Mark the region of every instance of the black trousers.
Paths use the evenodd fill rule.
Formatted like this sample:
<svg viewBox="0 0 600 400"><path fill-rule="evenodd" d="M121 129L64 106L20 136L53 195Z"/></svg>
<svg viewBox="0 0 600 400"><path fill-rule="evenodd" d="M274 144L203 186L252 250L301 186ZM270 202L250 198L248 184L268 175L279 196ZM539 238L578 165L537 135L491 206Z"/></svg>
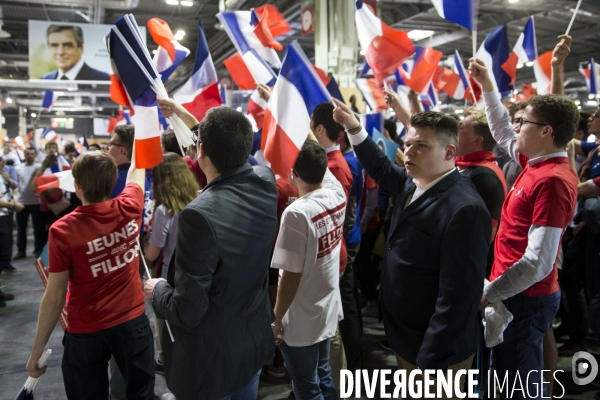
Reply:
<svg viewBox="0 0 600 400"><path fill-rule="evenodd" d="M39 204L35 205L25 205L23 210L17 213L16 212L17 228L17 248L19 252L26 254L27 240L27 235L26 233L29 216L31 215L34 232L34 248L36 252L41 252L46 243L44 240L47 239L44 230L44 222L41 210Z"/></svg>
<svg viewBox="0 0 600 400"><path fill-rule="evenodd" d="M12 258L13 236L13 212L11 211L6 215L0 216L0 273L5 266L10 266Z"/></svg>
<svg viewBox="0 0 600 400"><path fill-rule="evenodd" d="M342 339L348 369L352 371L362 368L361 353L361 349L362 329L363 331L361 310L359 302L355 261L360 245L351 248L347 247L347 266L340 280L339 286L344 318L339 324L339 328Z"/></svg>
<svg viewBox="0 0 600 400"><path fill-rule="evenodd" d="M154 370L154 348L152 332L147 316L144 314L130 321L108 329L92 333L84 334L65 333L64 342L64 353L62 363L62 370L66 393L69 400L104 400L108 399L109 393L108 362L113 354L126 383L127 391L127 399L144 400L153 400L155 379Z"/></svg>

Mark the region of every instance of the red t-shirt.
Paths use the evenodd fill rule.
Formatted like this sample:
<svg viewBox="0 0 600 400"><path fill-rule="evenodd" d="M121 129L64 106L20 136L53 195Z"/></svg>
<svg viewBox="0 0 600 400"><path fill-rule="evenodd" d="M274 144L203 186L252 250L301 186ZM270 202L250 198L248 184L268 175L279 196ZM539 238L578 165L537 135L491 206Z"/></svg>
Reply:
<svg viewBox="0 0 600 400"><path fill-rule="evenodd" d="M278 229L277 234L273 242L272 248L274 248L279 232L279 228L282 214L287 207L294 201L298 198L298 191L296 187L292 185L287 177L281 177L276 180L276 185L278 198L277 203L277 223Z"/></svg>
<svg viewBox="0 0 600 400"><path fill-rule="evenodd" d="M348 201L352 186L353 178L349 166L340 150L334 150L327 153L328 163L328 168L331 172L341 184L344 190L346 197L346 203ZM345 271L347 264L347 253L345 240L343 239L340 254L340 272Z"/></svg>
<svg viewBox="0 0 600 400"><path fill-rule="evenodd" d="M90 333L110 328L129 321L141 315L144 311L144 298L141 280L138 270L139 262L139 248L137 244L142 218L144 203L144 192L138 185L129 183L116 199L79 207L53 224L49 231L49 273L57 273L70 270L66 308L68 331L74 333Z"/></svg>
<svg viewBox="0 0 600 400"><path fill-rule="evenodd" d="M361 218L362 218L366 205L367 190L378 189L378 184L365 172L364 177L365 175L365 187L364 185L363 195L361 199ZM380 222L379 212L376 209L367 225L366 230L378 229Z"/></svg>
<svg viewBox="0 0 600 400"><path fill-rule="evenodd" d="M182 159L187 162L189 169L193 172L196 179L201 188L204 188L207 184L207 178L206 176L199 166L197 160L193 160L188 156L186 156Z"/></svg>
<svg viewBox="0 0 600 400"><path fill-rule="evenodd" d="M564 229L572 219L575 209L577 197L577 186L578 180L566 157L554 157L531 166L527 166L514 183L513 188L508 194L503 206L500 223L495 243L495 258L490 278L490 282L497 278L523 256L527 247L529 230L532 225L560 228ZM548 295L558 291L557 269L555 264L552 272L545 278L523 291L522 295L534 297Z"/></svg>

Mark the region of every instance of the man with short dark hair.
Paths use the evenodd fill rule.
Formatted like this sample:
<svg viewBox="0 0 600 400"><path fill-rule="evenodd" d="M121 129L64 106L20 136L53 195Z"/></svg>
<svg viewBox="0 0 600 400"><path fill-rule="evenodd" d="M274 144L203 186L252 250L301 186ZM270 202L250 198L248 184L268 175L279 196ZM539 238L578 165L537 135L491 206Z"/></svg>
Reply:
<svg viewBox="0 0 600 400"><path fill-rule="evenodd" d="M125 378L127 398L154 399L153 344L152 332L144 310L144 299L138 267L140 250L137 239L142 224L145 170L131 166L124 192L114 200L110 200L111 190L117 175L116 163L108 154L101 152L88 152L77 159L73 168L76 192L83 205L51 226L49 237L49 271L48 284L41 303L36 334L27 366L30 377L40 377L47 367L38 368L37 363L62 312L68 287L69 299L67 306L67 330L65 334L62 368L67 399L107 399L109 394L107 367L112 354Z"/></svg>
<svg viewBox="0 0 600 400"><path fill-rule="evenodd" d="M17 225L17 248L18 252L14 259L26 258L27 236L26 232L30 214L34 231L34 254L36 258L40 255L45 245L44 225L40 207L40 196L31 189L31 183L37 171L41 166L36 160L37 151L34 148L30 147L25 150L25 163L16 167L16 171L19 191L19 201L24 205L24 209L16 215Z"/></svg>
<svg viewBox="0 0 600 400"><path fill-rule="evenodd" d="M405 168L401 168L389 160L368 135L345 104L335 100L334 119L345 127L358 158L368 174L383 187L398 195L393 211L390 230L387 237L385 259L380 288L380 303L387 339L397 358L399 368L410 372L418 368L425 369L457 370L470 368L478 342L479 322L477 316L478 301L481 297L491 230L490 215L472 183L460 174L454 166L458 136L457 122L444 114L430 111L413 114L405 141Z"/></svg>
<svg viewBox="0 0 600 400"><path fill-rule="evenodd" d="M135 130L133 125L119 125L115 127L110 143L108 151L115 161L118 169L118 175L117 180L112 190L111 198L114 198L120 194L125 186L127 175L132 158L132 152L134 141L134 136Z"/></svg>
<svg viewBox="0 0 600 400"><path fill-rule="evenodd" d="M579 114L574 102L559 95L546 95L533 97L528 102L519 120L513 126L483 62L472 58L470 67L471 75L481 84L486 108L486 113L493 137L524 169L515 182L505 201L496 240L495 258L489 285L485 287L481 302L482 309L489 304L502 301L514 318L504 332L504 342L498 346L495 352L497 369L503 377L507 372L508 382L514 382L517 376L528 376L526 387L528 395L523 392L517 392L518 398L544 398L544 388L541 372L529 377L529 371L541 371L544 367L542 360L542 339L551 326L560 302L560 290L558 285L556 261L563 232L572 219L577 199L577 177L570 165L565 148L575 133L579 120ZM509 389L503 389L503 398L507 397Z"/></svg>
<svg viewBox="0 0 600 400"><path fill-rule="evenodd" d="M338 321L343 318L339 284L339 258L343 233L346 197L341 185L327 169L327 158L325 149L310 137L304 144L289 175L290 181L298 190L299 198L286 208L282 216L280 229L273 255L271 267L282 271L274 309L275 317L272 328L277 343L280 347L290 374L295 397L299 399L319 398L338 399L329 361L330 339L335 335Z"/></svg>
<svg viewBox="0 0 600 400"><path fill-rule="evenodd" d="M244 115L228 107L211 108L199 124L195 117L173 100L160 100L159 105L164 116L168 118L175 113L192 129L198 124L199 135L197 144L198 162L207 177L208 183L200 195L179 214L177 247L173 259L174 281L159 279L148 280L145 285L146 298L151 301L156 314L170 322L175 341L171 342L168 335L163 334L163 356L168 387L178 399L218 399L226 397L245 399L256 398L260 371L273 354L273 333L269 327L272 312L267 292L267 270L272 244L277 228L277 195L274 174L266 167L251 167L247 162L251 147L253 134L251 125Z"/></svg>
<svg viewBox="0 0 600 400"><path fill-rule="evenodd" d="M100 151L101 149L100 145L96 143L93 143L89 145L88 151Z"/></svg>
<svg viewBox="0 0 600 400"><path fill-rule="evenodd" d="M57 69L41 77L41 79L64 80L110 80L109 74L90 67L83 61L82 57L84 50L84 45L83 32L80 27L72 25L55 25L53 24L48 26L46 33L47 46Z"/></svg>

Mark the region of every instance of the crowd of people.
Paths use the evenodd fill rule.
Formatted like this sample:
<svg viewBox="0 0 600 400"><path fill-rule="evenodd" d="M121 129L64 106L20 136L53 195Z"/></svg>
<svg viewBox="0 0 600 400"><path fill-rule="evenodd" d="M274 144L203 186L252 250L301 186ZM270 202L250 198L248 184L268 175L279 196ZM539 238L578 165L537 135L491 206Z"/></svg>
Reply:
<svg viewBox="0 0 600 400"><path fill-rule="evenodd" d="M395 122L386 120L384 134L403 147L391 161L369 136L353 109L337 99L314 108L307 138L287 176L277 176L251 156L254 132L246 116L228 107L212 108L201 121L172 99L158 101L165 118L176 114L197 136L196 144L183 150L169 129L162 135L163 161L149 172L135 167L134 126L117 125L106 148L96 147L76 157L70 145L60 154L55 142L47 142L43 152L32 142L18 166L9 145L5 143L0 193L0 272L11 272L13 213L18 225L16 259L26 257L28 219L31 214L36 257L48 243L49 274L27 370L33 378L46 372L36 364L64 308L67 313L62 372L68 399L154 399L155 372L165 374L168 387L177 399L256 399L261 371L280 378L288 371L296 399L338 399L341 370L362 370L362 309L374 305L385 327L385 346L395 355L399 369L456 371L471 368L483 338L481 320L485 307L501 304L514 316L494 352L495 369L510 382L528 375L521 398L549 398L558 356L585 350L589 326L600 336L600 290L598 264L600 161L598 142L586 140L591 133L600 139L600 109L593 115L578 112L577 106L563 95L562 64L569 52L570 38L563 36L553 52L553 94L534 97L522 104L505 108L483 61L470 59L470 74L482 86L484 107L467 109L462 120L436 111L406 110L395 92L385 89L386 101L408 131L403 139L398 138ZM72 168L76 193L66 193L56 188L37 193L37 177ZM155 315L153 335L145 307L151 306ZM0 307L15 296L0 290ZM269 87L260 86L261 96L268 101ZM563 322L557 330L551 328L556 316ZM569 337L557 350L556 337ZM153 276L145 276L144 264L149 263ZM502 398L508 398L508 387L503 388ZM11 194L18 188L18 202ZM530 379L529 371L541 371Z"/></svg>

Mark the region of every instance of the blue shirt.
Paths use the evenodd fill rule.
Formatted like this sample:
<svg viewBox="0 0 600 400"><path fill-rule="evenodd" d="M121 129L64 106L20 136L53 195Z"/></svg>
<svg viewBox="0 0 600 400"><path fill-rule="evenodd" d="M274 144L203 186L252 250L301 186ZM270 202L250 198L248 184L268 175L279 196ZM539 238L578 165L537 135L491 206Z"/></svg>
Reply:
<svg viewBox="0 0 600 400"><path fill-rule="evenodd" d="M260 148L262 137L262 129L258 131L253 135L253 141L250 155L254 155Z"/></svg>
<svg viewBox="0 0 600 400"><path fill-rule="evenodd" d="M361 201L364 185L364 175L363 168L351 149L344 154L345 161L347 162L353 178L346 214L346 219L349 218L348 213L354 211L354 222L346 237L346 243L347 247L354 247L360 244L362 236L360 226L360 215Z"/></svg>
<svg viewBox="0 0 600 400"><path fill-rule="evenodd" d="M589 180L600 176L600 155L596 154L592 160L590 173ZM581 146L582 150L586 157L588 156L590 152L595 150L597 148L597 144L593 142L581 142Z"/></svg>

